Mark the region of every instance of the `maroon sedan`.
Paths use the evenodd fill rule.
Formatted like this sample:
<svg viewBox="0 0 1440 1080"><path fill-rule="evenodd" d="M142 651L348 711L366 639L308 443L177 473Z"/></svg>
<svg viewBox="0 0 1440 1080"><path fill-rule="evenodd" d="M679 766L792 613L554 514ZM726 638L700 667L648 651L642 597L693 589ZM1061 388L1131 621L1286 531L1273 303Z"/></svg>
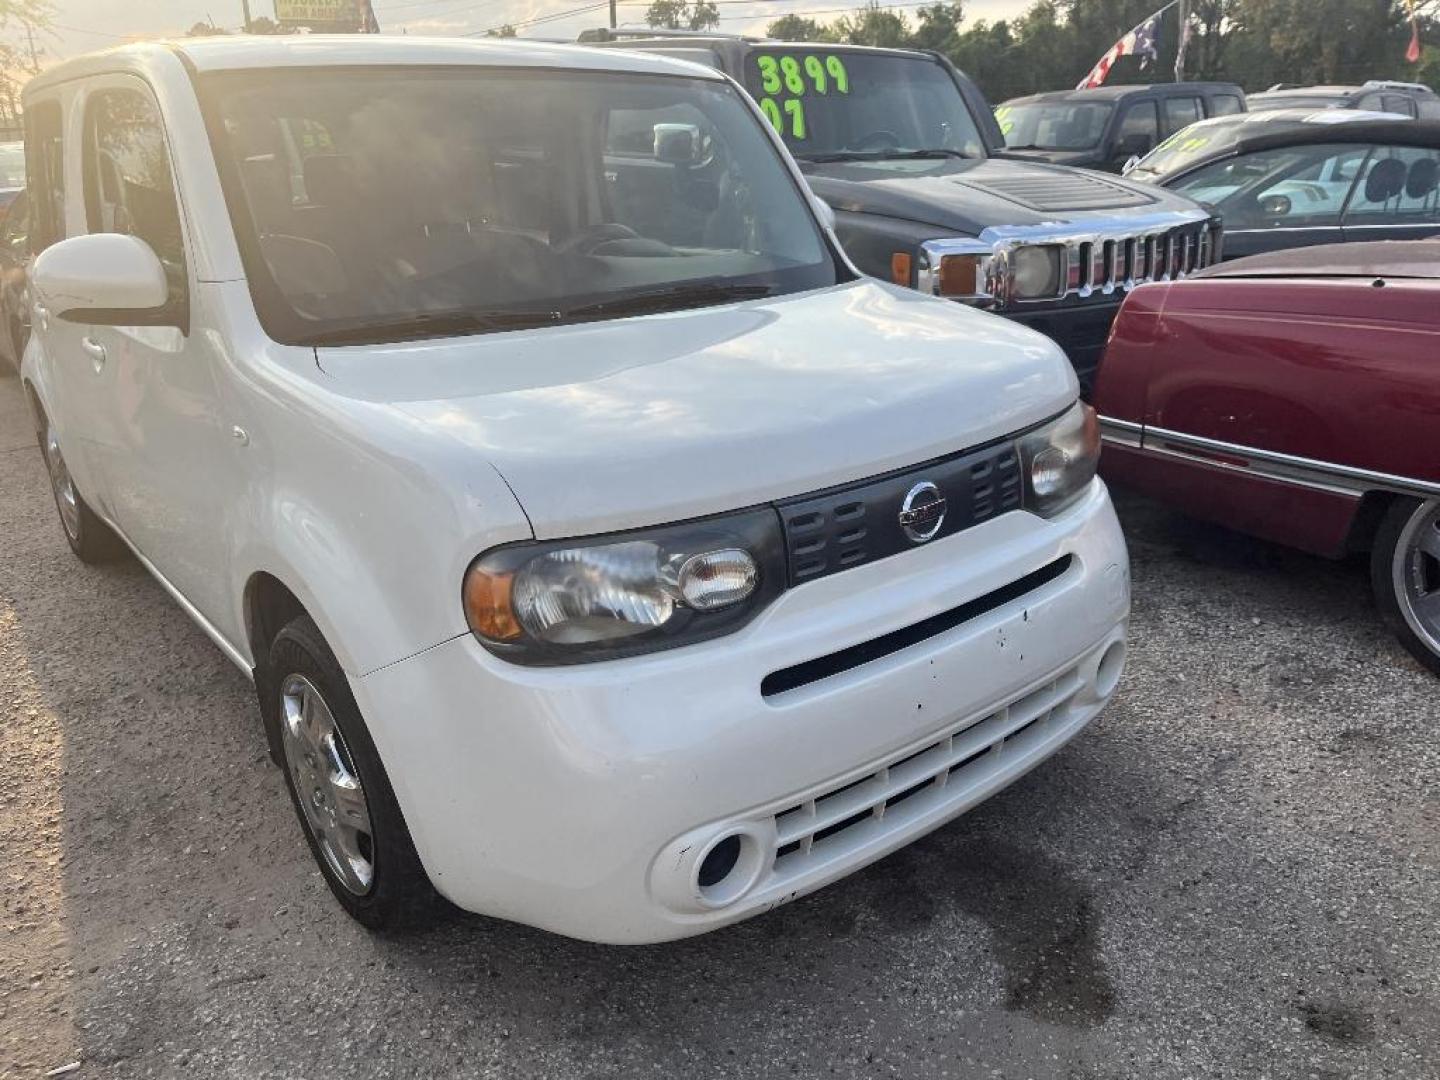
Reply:
<svg viewBox="0 0 1440 1080"><path fill-rule="evenodd" d="M1405 645L1425 665L1440 674L1440 241L1332 245L1257 256L1209 268L1185 280L1142 286L1129 295L1114 326L1094 392L1105 444L1101 470L1111 479L1190 513L1260 537L1333 558L1368 549L1377 605Z"/></svg>

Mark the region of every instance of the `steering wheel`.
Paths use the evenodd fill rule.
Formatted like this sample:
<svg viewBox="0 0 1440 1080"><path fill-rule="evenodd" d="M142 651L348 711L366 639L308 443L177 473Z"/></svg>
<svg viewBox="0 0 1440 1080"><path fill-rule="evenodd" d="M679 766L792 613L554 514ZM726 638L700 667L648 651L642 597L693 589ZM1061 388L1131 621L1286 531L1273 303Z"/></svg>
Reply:
<svg viewBox="0 0 1440 1080"><path fill-rule="evenodd" d="M639 233L627 226L619 223L601 223L589 227L557 245L556 251L586 255L591 254L594 249L604 244L622 240L636 240L641 238Z"/></svg>
<svg viewBox="0 0 1440 1080"><path fill-rule="evenodd" d="M901 142L899 136L888 130L876 130L860 138L855 147L856 151L877 150L894 150L899 149Z"/></svg>

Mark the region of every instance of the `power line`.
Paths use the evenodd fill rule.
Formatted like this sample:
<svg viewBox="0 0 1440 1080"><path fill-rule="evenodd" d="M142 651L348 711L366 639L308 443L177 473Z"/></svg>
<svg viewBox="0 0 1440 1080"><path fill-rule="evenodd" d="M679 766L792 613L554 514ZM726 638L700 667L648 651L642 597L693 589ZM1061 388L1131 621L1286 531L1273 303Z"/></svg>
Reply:
<svg viewBox="0 0 1440 1080"><path fill-rule="evenodd" d="M461 36L481 36L507 28L517 30L554 21L558 21L571 16L590 12L601 8L608 7L609 0L598 0L598 2L588 4L584 6L564 11L553 13L514 23L506 23L481 30L470 32Z"/></svg>

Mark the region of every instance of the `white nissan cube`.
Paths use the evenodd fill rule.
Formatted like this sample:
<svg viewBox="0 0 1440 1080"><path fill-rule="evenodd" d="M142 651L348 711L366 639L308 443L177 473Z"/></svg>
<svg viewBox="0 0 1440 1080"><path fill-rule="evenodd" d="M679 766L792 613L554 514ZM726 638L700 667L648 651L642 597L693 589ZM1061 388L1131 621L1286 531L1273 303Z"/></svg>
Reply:
<svg viewBox="0 0 1440 1080"><path fill-rule="evenodd" d="M1115 691L1125 659L1130 577L1124 541L1096 470L1097 426L1058 347L1014 323L856 274L765 117L731 80L683 61L566 46L409 38L300 36L131 45L48 68L24 93L33 236L33 331L22 369L67 541L88 562L129 549L255 685L269 741L319 869L342 906L371 928L418 920L440 895L464 908L603 943L653 942L700 933L771 909L859 869L959 815L1052 755L1096 716Z"/></svg>

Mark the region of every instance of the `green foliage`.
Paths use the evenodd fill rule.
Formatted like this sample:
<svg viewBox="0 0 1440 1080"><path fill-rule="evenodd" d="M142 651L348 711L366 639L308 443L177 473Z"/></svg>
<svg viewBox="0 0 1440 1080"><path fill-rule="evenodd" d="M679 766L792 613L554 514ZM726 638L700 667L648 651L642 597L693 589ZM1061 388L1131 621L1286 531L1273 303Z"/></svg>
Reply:
<svg viewBox="0 0 1440 1080"><path fill-rule="evenodd" d="M653 0L645 14L646 23L655 29L681 29L698 30L715 29L719 24L720 18L718 8L711 0Z"/></svg>
<svg viewBox="0 0 1440 1080"><path fill-rule="evenodd" d="M506 23L499 28L486 31L485 36L497 38L512 38L517 36L517 32L514 26Z"/></svg>
<svg viewBox="0 0 1440 1080"><path fill-rule="evenodd" d="M1415 66L1403 60L1410 28L1404 0L1189 0L1192 34L1186 57L1186 77L1235 81L1253 92L1277 83L1359 83L1371 78L1394 78L1424 82L1440 90L1440 9L1420 18L1426 58ZM1039 91L1074 87L1116 40L1158 8L1162 0L1036 0L1015 20L964 22L964 0L942 0L914 11L914 23L901 11L872 0L868 5L827 25L792 14L777 20L768 27L769 36L783 40L822 40L938 50L974 78L992 102ZM1158 62L1143 70L1135 57L1120 58L1110 73L1110 83L1140 83L1171 80L1178 43L1178 17L1173 9L1162 17ZM655 0L656 6L681 0Z"/></svg>

